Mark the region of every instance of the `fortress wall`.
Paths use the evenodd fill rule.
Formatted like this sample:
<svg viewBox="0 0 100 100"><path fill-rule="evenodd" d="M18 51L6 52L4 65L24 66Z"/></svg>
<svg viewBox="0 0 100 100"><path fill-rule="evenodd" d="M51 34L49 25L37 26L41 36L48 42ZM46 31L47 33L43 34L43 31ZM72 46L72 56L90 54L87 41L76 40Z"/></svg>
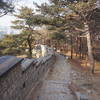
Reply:
<svg viewBox="0 0 100 100"><path fill-rule="evenodd" d="M0 100L25 100L29 93L30 93L31 89L36 87L37 84L41 81L45 74L48 70L51 66L52 67L55 61L55 56L53 55L47 55L49 56L42 57L38 59L30 59L22 60L22 59L20 60L11 67L10 66L7 70L7 65L6 67L1 64L0 65L1 69L0 67L0 71L2 74L0 76ZM11 64L12 62L10 61L10 65L13 65ZM16 59L18 59L17 57ZM5 69L3 69L4 67ZM4 70L6 69L6 71ZM3 74L2 72L3 70ZM13 62L14 64L14 61Z"/></svg>

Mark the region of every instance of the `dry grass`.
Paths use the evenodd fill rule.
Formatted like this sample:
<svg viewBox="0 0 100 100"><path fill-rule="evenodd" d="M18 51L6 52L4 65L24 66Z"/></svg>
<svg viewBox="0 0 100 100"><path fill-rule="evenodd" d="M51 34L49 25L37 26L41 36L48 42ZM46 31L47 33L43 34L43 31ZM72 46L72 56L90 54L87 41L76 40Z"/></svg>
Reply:
<svg viewBox="0 0 100 100"><path fill-rule="evenodd" d="M16 56L19 58L27 58L27 55L18 55L20 56Z"/></svg>
<svg viewBox="0 0 100 100"><path fill-rule="evenodd" d="M86 69L88 68L89 64L87 58L84 60L82 60L78 58L79 56L78 54L76 58L76 54L74 52L73 57L73 61L77 63L77 65L78 65ZM100 62L95 61L95 70L96 72L100 72ZM64 54L68 56L70 57L71 53L69 52L68 52Z"/></svg>

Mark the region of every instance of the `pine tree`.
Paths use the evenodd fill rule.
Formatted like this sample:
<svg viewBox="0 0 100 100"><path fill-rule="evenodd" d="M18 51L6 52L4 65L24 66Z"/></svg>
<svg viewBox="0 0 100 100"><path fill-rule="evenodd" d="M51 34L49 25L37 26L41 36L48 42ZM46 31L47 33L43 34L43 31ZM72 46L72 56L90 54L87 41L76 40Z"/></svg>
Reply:
<svg viewBox="0 0 100 100"><path fill-rule="evenodd" d="M69 29L71 33L71 35L70 33L71 37L75 36L77 34L72 34L74 32L71 32L76 30L80 32L81 32L80 36L86 35L87 40L88 54L89 61L90 65L90 68L93 73L94 69L94 61L92 51L91 39L91 35L89 29L90 28L89 25L89 20L90 20L88 16L93 16L90 13L95 7L96 0L49 0L50 2L50 4L45 3L41 5L35 4L38 8L38 12L39 10L43 16L49 19L50 19L49 23L47 23L47 25L54 26L57 31L59 31L63 30L64 33L65 31L65 30Z"/></svg>
<svg viewBox="0 0 100 100"><path fill-rule="evenodd" d="M38 33L35 29L36 26L40 25L39 18L39 16L34 14L33 9L26 7L21 7L19 10L19 14L15 14L15 17L18 18L14 21L12 21L13 25L12 28L17 29L19 29L21 34L20 40L23 40L20 42L24 42L21 44L25 43L26 45L26 50L28 47L29 53L29 57L32 57L32 51L34 43L34 41L37 34L38 36Z"/></svg>
<svg viewBox="0 0 100 100"><path fill-rule="evenodd" d="M13 4L14 0L5 0L7 1L3 0L0 0L0 17L4 16L5 15L10 12L10 13L14 11L14 5Z"/></svg>

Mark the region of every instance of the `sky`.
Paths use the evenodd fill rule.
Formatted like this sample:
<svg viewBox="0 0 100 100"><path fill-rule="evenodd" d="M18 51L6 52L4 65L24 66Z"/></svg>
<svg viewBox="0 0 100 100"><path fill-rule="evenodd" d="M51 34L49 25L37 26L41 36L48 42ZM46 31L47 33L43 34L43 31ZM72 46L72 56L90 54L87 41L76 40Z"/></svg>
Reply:
<svg viewBox="0 0 100 100"><path fill-rule="evenodd" d="M35 5L34 7L33 2L35 2L39 4L46 2L48 2L48 0L17 0L15 1L20 1L16 3L15 6L16 9L20 7L21 6L27 6L31 8L35 8ZM0 17L0 28L3 27L10 27L11 25L11 21L15 19L16 18L12 15L5 15L4 17ZM96 5L100 7L100 1L98 0L98 4L97 2L98 5Z"/></svg>
<svg viewBox="0 0 100 100"><path fill-rule="evenodd" d="M23 1L19 0L20 1L16 3L15 6L16 9L20 7L21 6L28 6L30 8L35 8L34 4L33 6L33 1L39 4L46 2L48 2L48 0L21 0ZM10 27L11 25L11 21L15 19L15 17L13 15L9 14L10 15L6 15L2 17L0 17L0 27Z"/></svg>

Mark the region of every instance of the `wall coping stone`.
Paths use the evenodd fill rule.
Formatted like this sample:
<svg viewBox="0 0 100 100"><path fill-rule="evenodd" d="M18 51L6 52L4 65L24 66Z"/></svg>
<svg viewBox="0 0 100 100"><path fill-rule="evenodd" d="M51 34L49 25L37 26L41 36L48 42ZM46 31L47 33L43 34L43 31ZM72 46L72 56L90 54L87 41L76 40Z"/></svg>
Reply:
<svg viewBox="0 0 100 100"><path fill-rule="evenodd" d="M17 64L21 62L23 59L24 58L18 58L14 56L3 56L1 57L0 58L0 77L3 75L13 67Z"/></svg>
<svg viewBox="0 0 100 100"><path fill-rule="evenodd" d="M0 77L3 75L13 67L17 64L21 62L21 70L23 71L27 70L30 66L32 64L36 65L34 66L39 66L39 65L44 63L50 59L53 55L49 54L51 55L47 55L43 57L37 58L39 59L34 59L22 58L18 58L15 56L1 56L0 59Z"/></svg>
<svg viewBox="0 0 100 100"><path fill-rule="evenodd" d="M37 59L27 59L27 58L23 60L21 64L21 67L22 71L23 71L27 70L30 66L32 64L36 65L35 64L37 63Z"/></svg>

